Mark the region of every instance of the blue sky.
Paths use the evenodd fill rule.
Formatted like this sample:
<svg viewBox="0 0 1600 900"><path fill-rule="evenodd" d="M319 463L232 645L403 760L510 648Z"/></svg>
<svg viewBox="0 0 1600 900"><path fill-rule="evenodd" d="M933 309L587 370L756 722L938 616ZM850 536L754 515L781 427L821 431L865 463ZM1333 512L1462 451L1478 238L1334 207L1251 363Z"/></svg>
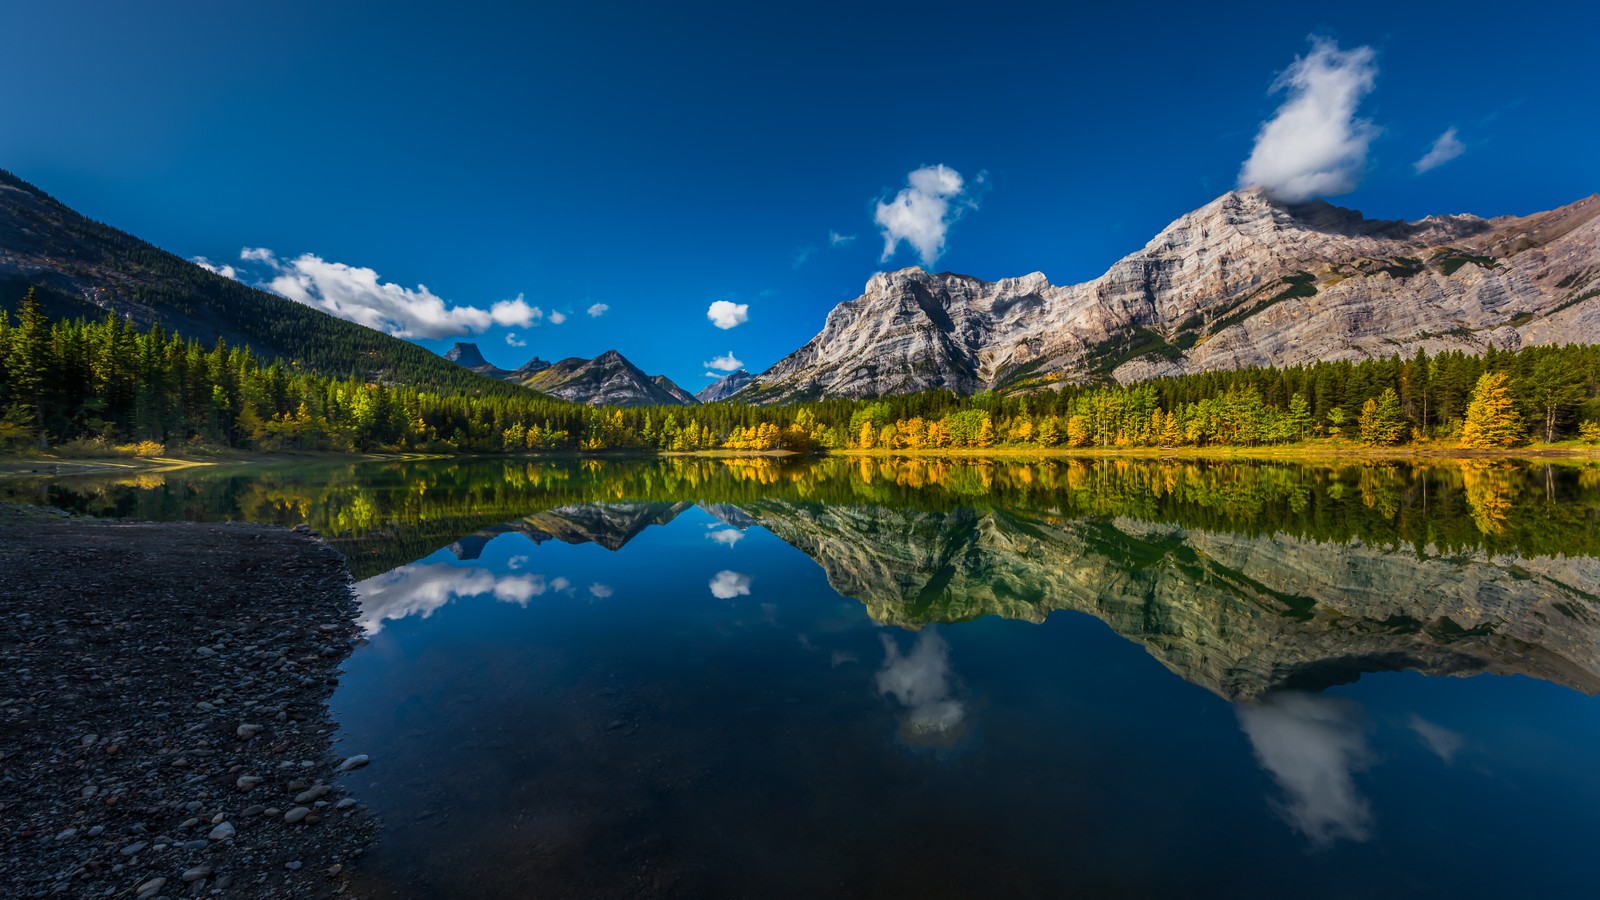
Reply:
<svg viewBox="0 0 1600 900"><path fill-rule="evenodd" d="M812 337L833 305L857 295L871 273L934 259L933 268L995 278L1042 271L1057 283L1091 279L1179 215L1236 186L1247 158L1285 191L1320 194L1374 216L1529 213L1600 191L1600 74L1585 46L1600 25L1596 3L1543 3L1507 16L1499 5L1346 2L1303 13L1288 5L1111 5L1087 12L1059 4L578 4L516 8L408 3L63 3L10 4L0 17L10 38L0 60L0 163L84 212L165 247L444 349L460 334L502 365L618 349L646 369L697 390L710 362L729 354L757 372ZM1256 147L1265 122L1281 121L1265 152ZM1430 169L1417 165L1451 128ZM885 260L885 229L904 239Z"/></svg>

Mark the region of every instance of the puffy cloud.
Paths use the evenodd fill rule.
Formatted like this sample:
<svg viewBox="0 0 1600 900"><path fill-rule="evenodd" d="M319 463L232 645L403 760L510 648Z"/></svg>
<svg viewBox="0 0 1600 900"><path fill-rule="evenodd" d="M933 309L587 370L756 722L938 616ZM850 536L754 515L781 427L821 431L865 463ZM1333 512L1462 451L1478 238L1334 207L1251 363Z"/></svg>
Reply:
<svg viewBox="0 0 1600 900"><path fill-rule="evenodd" d="M718 300L711 303L706 313L707 317L717 328L726 330L731 329L748 321L748 304L738 304L725 300Z"/></svg>
<svg viewBox="0 0 1600 900"><path fill-rule="evenodd" d="M505 338L507 345L514 347L527 347L527 340L520 339L516 333L512 332L507 334Z"/></svg>
<svg viewBox="0 0 1600 900"><path fill-rule="evenodd" d="M722 570L710 581L709 585L712 595L718 599L731 599L742 596L748 596L751 591L751 577L745 574L729 570Z"/></svg>
<svg viewBox="0 0 1600 900"><path fill-rule="evenodd" d="M559 311L551 311L548 316L548 320L551 324L558 325L564 323L567 319L567 315Z"/></svg>
<svg viewBox="0 0 1600 900"><path fill-rule="evenodd" d="M1459 751L1463 743L1462 735L1413 714L1409 718L1409 726L1430 750L1447 764L1451 763L1455 754Z"/></svg>
<svg viewBox="0 0 1600 900"><path fill-rule="evenodd" d="M359 620L365 632L370 635L380 632L384 622L415 615L425 618L454 599L488 595L502 602L526 605L531 598L544 594L547 588L542 575L496 575L484 569L439 563L406 565L358 583L354 587L359 599L361 610Z"/></svg>
<svg viewBox="0 0 1600 900"><path fill-rule="evenodd" d="M589 592L592 597L599 599L609 598L613 596L614 590L608 585L601 583L594 583L589 586Z"/></svg>
<svg viewBox="0 0 1600 900"><path fill-rule="evenodd" d="M545 316L540 308L529 305L520 293L515 299L495 303L490 311L490 316L495 324L510 327L530 327Z"/></svg>
<svg viewBox="0 0 1600 900"><path fill-rule="evenodd" d="M884 250L880 261L886 262L891 259L902 241L917 252L924 265L931 266L943 252L949 228L966 210L974 206L970 199L963 201L966 189L965 181L957 171L941 164L917 169L908 175L908 186L887 202L881 201L877 204L874 219L884 238Z"/></svg>
<svg viewBox="0 0 1600 900"><path fill-rule="evenodd" d="M722 528L708 531L707 538L726 547L731 548L741 541L745 536L744 532L734 528Z"/></svg>
<svg viewBox="0 0 1600 900"><path fill-rule="evenodd" d="M726 354L701 363L705 368L731 372L743 367L743 363L730 351Z"/></svg>
<svg viewBox="0 0 1600 900"><path fill-rule="evenodd" d="M844 235L836 231L829 231L829 245L835 247L847 245L853 243L857 237L856 235Z"/></svg>
<svg viewBox="0 0 1600 900"><path fill-rule="evenodd" d="M949 662L949 646L931 626L919 634L909 653L903 655L897 642L887 634L880 635L885 652L885 660L875 679L880 694L891 696L908 709L908 725L913 735L925 736L951 731L963 721L965 714L964 705L953 697L954 681Z"/></svg>
<svg viewBox="0 0 1600 900"><path fill-rule="evenodd" d="M610 308L608 304L604 303L595 303L587 308L587 314L593 318L598 318L607 312Z"/></svg>
<svg viewBox="0 0 1600 900"><path fill-rule="evenodd" d="M1278 199L1295 202L1318 196L1333 196L1355 190L1364 174L1368 147L1379 131L1370 121L1356 116L1360 102L1373 89L1378 70L1375 51L1367 45L1343 52L1333 40L1313 36L1311 52L1297 59L1274 82L1270 90L1288 95L1273 117L1258 130L1252 154L1242 167L1238 180L1241 187L1261 186Z"/></svg>
<svg viewBox="0 0 1600 900"><path fill-rule="evenodd" d="M1291 825L1317 846L1327 846L1342 838L1360 842L1370 835L1371 812L1368 803L1354 784L1353 773L1365 768L1369 760L1360 708L1346 699L1317 695L1289 692L1272 695L1258 705L1239 705L1235 712L1260 764L1271 774L1286 796L1280 810Z"/></svg>
<svg viewBox="0 0 1600 900"><path fill-rule="evenodd" d="M231 265L214 263L204 256L197 256L190 259L193 263L215 274L232 279L237 279L237 269Z"/></svg>
<svg viewBox="0 0 1600 900"><path fill-rule="evenodd" d="M420 284L414 290L381 280L376 270L326 260L309 252L289 260L282 260L267 248L243 248L240 260L258 264L266 270L264 279L257 285L300 303L400 338L447 338L483 331L494 325L525 328L536 326L545 315L539 308L528 304L522 296L497 302L487 309L473 306L451 305Z"/></svg>
<svg viewBox="0 0 1600 900"><path fill-rule="evenodd" d="M1465 145L1457 138L1457 128L1452 126L1435 139L1426 153L1412 165L1417 174L1422 174L1456 158L1465 151Z"/></svg>

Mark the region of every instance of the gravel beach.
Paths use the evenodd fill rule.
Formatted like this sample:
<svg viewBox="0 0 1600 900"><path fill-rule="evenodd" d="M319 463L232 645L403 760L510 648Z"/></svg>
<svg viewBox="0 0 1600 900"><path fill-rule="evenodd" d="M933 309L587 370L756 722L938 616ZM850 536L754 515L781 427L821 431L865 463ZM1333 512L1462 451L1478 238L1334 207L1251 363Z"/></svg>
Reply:
<svg viewBox="0 0 1600 900"><path fill-rule="evenodd" d="M11 506L0 519L0 882L9 897L320 897L346 893L345 868L372 842L376 824L337 784L338 772L366 765L368 748L350 748L348 760L333 753L327 702L359 631L344 557L310 535L265 526L226 524L130 524L77 520Z"/></svg>

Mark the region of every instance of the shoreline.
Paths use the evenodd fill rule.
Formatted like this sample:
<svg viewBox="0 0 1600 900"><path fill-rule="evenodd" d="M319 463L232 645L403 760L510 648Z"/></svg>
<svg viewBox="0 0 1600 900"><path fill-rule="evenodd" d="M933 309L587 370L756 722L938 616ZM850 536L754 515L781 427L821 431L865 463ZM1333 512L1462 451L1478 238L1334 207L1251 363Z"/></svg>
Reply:
<svg viewBox="0 0 1600 900"><path fill-rule="evenodd" d="M0 879L18 895L153 897L206 893L260 897L332 897L346 890L346 868L373 843L377 823L337 784L341 761L333 752L334 723L328 707L340 668L360 636L344 556L316 538L279 527L234 524L129 523L69 518L46 508L7 506L0 511L0 671L0 765L7 781L6 828L0 835Z"/></svg>
<svg viewBox="0 0 1600 900"><path fill-rule="evenodd" d="M1342 442L1244 447L1233 446L1156 448L1048 447L1017 447L910 449L831 449L813 455L792 450L604 451L533 451L525 453L462 453L458 454L305 452L277 454L242 452L236 454L193 456L70 458L37 455L0 457L0 478L36 475L62 476L168 472L201 467L249 466L304 462L374 462L446 459L599 459L699 458L710 459L791 459L813 457L960 459L1176 459L1222 461L1235 460L1292 462L1441 461L1478 460L1503 461L1600 461L1600 446L1535 444L1503 449L1473 449L1435 445L1378 447Z"/></svg>

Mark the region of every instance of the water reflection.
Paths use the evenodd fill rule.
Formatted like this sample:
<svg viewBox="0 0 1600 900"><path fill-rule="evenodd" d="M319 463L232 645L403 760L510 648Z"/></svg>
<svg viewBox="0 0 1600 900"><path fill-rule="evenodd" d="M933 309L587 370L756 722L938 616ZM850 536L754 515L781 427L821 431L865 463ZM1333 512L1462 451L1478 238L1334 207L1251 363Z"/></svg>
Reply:
<svg viewBox="0 0 1600 900"><path fill-rule="evenodd" d="M954 697L958 684L950 668L948 644L930 627L916 636L910 652L902 654L899 643L889 634L880 635L886 657L876 676L876 685L881 694L894 698L905 710L901 731L902 737L913 743L947 743L956 736L966 714L965 705Z"/></svg>
<svg viewBox="0 0 1600 900"><path fill-rule="evenodd" d="M548 590L563 594L570 586L566 579L558 577L548 583L543 575L527 574L495 574L485 569L440 563L404 565L389 572L358 582L354 587L361 604L359 622L368 636L381 632L385 622L414 616L426 619L440 608L457 599L491 596L497 601L525 606L532 598L544 595Z"/></svg>
<svg viewBox="0 0 1600 900"><path fill-rule="evenodd" d="M1372 815L1370 805L1355 785L1354 774L1366 768L1372 760L1367 745L1365 719L1357 705L1347 699L1284 691L1255 704L1239 704L1235 710L1260 765L1272 775L1284 794L1279 808L1290 825L1320 848L1341 839L1362 842L1370 837Z"/></svg>
<svg viewBox="0 0 1600 900"><path fill-rule="evenodd" d="M730 570L722 570L717 573L709 583L710 591L715 598L727 600L750 595L752 579L748 575Z"/></svg>

